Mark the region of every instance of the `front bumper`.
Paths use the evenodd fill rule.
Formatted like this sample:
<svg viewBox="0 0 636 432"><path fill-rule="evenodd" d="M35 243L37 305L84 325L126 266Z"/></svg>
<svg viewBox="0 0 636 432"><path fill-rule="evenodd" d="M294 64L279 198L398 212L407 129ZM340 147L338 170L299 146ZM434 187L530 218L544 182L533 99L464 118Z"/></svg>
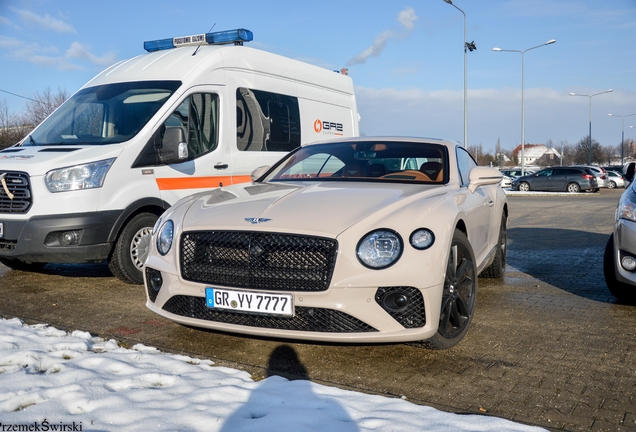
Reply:
<svg viewBox="0 0 636 432"><path fill-rule="evenodd" d="M17 259L28 262L63 263L79 263L100 262L107 259L112 248L112 242L109 242L109 235L122 211L110 211L70 214L35 216L27 220L4 219L0 214L0 221L3 225L3 236L0 240L0 257L12 259ZM78 243L66 246L61 236L66 232L75 232Z"/></svg>
<svg viewBox="0 0 636 432"><path fill-rule="evenodd" d="M379 289L388 287L338 287L333 284L324 292L292 292L295 313L293 317L277 317L228 311L214 311L205 306L205 290L208 285L181 280L180 276L164 271L160 272L164 283L157 293L150 288L147 270L144 274L148 297L146 305L153 312L184 325L255 336L314 341L366 343L418 341L428 339L437 333L443 284L424 289L413 287L389 287L407 290L412 296L421 298L421 309L414 308L411 312L421 317L417 327L409 328L409 323L384 309L376 299ZM253 291L227 287L216 287L242 291ZM147 262L146 269L153 267Z"/></svg>

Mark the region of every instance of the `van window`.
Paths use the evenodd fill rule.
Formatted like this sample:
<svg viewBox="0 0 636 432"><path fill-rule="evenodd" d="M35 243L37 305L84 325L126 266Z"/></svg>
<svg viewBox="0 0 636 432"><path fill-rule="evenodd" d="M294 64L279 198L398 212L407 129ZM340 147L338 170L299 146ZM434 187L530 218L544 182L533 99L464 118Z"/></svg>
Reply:
<svg viewBox="0 0 636 432"><path fill-rule="evenodd" d="M244 88L238 88L236 93L237 135L237 146L240 151L279 151L288 152L300 146L301 139L300 120L298 101L296 97L263 91Z"/></svg>
<svg viewBox="0 0 636 432"><path fill-rule="evenodd" d="M217 94L205 93L198 93L188 96L158 129L154 133L134 163L133 168L148 166L155 166L176 162L176 155L166 158L164 153L165 149L163 143L164 136L171 129L177 133L170 136L179 136L179 142L187 142L188 154L187 160L192 160L216 149L218 145L219 105L219 98Z"/></svg>
<svg viewBox="0 0 636 432"><path fill-rule="evenodd" d="M179 81L143 81L139 82L116 83L90 87L79 91L62 105L33 132L23 145L100 145L124 142L135 136L181 84Z"/></svg>
<svg viewBox="0 0 636 432"><path fill-rule="evenodd" d="M188 146L188 160L194 159L215 149L218 144L218 113L219 99L217 94L199 93L191 95L185 99L175 111L169 117L164 124L166 128L180 128Z"/></svg>

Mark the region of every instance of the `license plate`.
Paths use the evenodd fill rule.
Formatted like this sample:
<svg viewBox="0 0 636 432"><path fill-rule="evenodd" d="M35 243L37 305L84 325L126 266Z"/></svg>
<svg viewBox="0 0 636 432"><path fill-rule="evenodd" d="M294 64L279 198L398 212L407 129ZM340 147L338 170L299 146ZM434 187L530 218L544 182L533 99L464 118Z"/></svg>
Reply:
<svg viewBox="0 0 636 432"><path fill-rule="evenodd" d="M278 294L255 292L243 292L214 288L206 288L206 304L208 308L220 309L263 314L289 316L293 316L293 296L290 294Z"/></svg>

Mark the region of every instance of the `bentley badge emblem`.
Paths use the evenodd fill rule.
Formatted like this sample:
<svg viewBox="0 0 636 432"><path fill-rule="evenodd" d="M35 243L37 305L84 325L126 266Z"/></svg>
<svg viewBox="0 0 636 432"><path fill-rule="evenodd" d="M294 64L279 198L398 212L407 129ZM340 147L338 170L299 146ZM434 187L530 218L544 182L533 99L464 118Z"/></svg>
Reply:
<svg viewBox="0 0 636 432"><path fill-rule="evenodd" d="M244 220L251 223L252 224L257 224L270 221L272 220L268 218L260 218L256 217L258 218L245 218Z"/></svg>

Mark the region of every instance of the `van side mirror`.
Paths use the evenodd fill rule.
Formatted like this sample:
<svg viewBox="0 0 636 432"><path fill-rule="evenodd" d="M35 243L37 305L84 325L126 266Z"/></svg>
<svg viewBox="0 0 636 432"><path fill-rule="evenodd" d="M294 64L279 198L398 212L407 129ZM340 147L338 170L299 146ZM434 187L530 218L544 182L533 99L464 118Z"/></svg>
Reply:
<svg viewBox="0 0 636 432"><path fill-rule="evenodd" d="M168 164L181 162L187 160L188 156L188 149L183 129L180 127L166 127L162 142L162 145L159 151L161 162Z"/></svg>
<svg viewBox="0 0 636 432"><path fill-rule="evenodd" d="M636 163L632 162L628 164L627 169L624 175L624 178L631 183L633 181L635 173L636 165Z"/></svg>

